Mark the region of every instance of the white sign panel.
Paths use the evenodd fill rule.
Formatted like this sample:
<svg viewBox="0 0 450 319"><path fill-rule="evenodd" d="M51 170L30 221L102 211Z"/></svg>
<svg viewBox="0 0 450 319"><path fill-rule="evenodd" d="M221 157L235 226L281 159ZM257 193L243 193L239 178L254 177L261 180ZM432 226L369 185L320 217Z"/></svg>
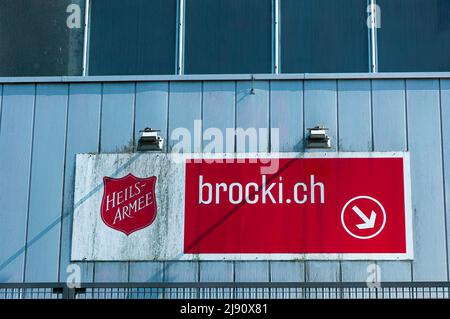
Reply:
<svg viewBox="0 0 450 319"><path fill-rule="evenodd" d="M296 260L300 259L337 260L388 260L413 259L409 169L409 153L310 153L254 154L219 154L205 158L198 154L181 155L158 153L114 154L77 154L73 220L72 261L248 260Z"/></svg>

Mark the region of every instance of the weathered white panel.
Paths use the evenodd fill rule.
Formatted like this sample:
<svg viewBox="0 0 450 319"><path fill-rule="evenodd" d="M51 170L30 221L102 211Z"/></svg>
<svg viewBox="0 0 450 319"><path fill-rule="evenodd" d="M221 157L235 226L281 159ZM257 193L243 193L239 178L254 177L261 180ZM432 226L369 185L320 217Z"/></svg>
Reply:
<svg viewBox="0 0 450 319"><path fill-rule="evenodd" d="M174 180L184 180L184 165L178 164L178 168L172 167L177 165L164 154L151 155L150 161L153 165L148 165L149 158L140 154L126 154L100 155L78 154L77 159L77 165L75 195L75 204L72 247L72 260L158 260L175 259L182 249L182 236L178 236L183 228L181 214L169 214L166 197L171 193L171 199L179 202L181 194L176 194L178 183ZM103 191L103 177L107 176L116 178L124 176L131 172L138 177L156 176L158 181L156 185L156 194L158 210L156 220L151 226L127 236L106 226L101 219L99 208L102 201Z"/></svg>

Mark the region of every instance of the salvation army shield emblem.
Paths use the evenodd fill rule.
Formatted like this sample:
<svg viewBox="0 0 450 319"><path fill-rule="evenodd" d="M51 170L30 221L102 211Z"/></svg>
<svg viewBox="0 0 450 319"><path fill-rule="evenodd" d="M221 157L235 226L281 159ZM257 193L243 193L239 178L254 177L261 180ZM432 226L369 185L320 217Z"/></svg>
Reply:
<svg viewBox="0 0 450 319"><path fill-rule="evenodd" d="M145 228L151 225L155 220L157 213L157 207L155 189L157 179L156 176L145 178L138 178L131 173L121 178L113 178L105 176L103 179L104 185L104 190L101 208L101 217L104 223L109 227L123 233L128 236L134 232Z"/></svg>

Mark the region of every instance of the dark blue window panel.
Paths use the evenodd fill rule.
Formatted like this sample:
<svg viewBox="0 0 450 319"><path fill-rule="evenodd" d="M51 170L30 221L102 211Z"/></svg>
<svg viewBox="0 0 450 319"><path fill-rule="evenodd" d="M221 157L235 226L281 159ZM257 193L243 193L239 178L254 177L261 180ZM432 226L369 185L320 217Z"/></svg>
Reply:
<svg viewBox="0 0 450 319"><path fill-rule="evenodd" d="M281 0L281 73L315 73L366 72L370 71L369 62L369 34L367 26L367 0Z"/></svg>
<svg viewBox="0 0 450 319"><path fill-rule="evenodd" d="M84 0L0 0L0 76L50 76L81 75L82 71L84 34ZM67 13L66 10L69 4L77 4L80 8L80 28L68 28L67 19L71 13Z"/></svg>
<svg viewBox="0 0 450 319"><path fill-rule="evenodd" d="M89 60L89 75L136 75L175 74L177 12L176 0L92 0L91 5L91 18Z"/></svg>
<svg viewBox="0 0 450 319"><path fill-rule="evenodd" d="M378 55L379 71L386 72L429 72L450 71L450 0L376 0L381 10L381 27L378 31Z"/></svg>
<svg viewBox="0 0 450 319"><path fill-rule="evenodd" d="M185 74L227 74L250 73L271 73L272 65L272 11L271 0L186 0L185 57Z"/></svg>

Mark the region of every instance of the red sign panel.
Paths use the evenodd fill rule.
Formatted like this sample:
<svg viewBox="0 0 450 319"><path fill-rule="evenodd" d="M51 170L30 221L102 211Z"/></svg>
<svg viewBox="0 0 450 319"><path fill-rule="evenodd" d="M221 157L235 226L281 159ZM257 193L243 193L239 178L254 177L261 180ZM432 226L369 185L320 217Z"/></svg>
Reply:
<svg viewBox="0 0 450 319"><path fill-rule="evenodd" d="M409 233L408 228L408 208L409 185L406 181L406 158L402 156L389 157L277 158L278 171L264 174L262 169L266 164L249 159L244 162L213 162L205 160L186 163L185 219L184 250L186 254L394 254L402 255L407 253Z"/></svg>
<svg viewBox="0 0 450 319"><path fill-rule="evenodd" d="M118 231L122 232L128 236L134 232L147 227L152 224L156 217L157 211L155 192L156 177L154 176L147 178L137 178L131 173L126 176L119 178L104 177L104 190L101 208L101 218L106 225Z"/></svg>

